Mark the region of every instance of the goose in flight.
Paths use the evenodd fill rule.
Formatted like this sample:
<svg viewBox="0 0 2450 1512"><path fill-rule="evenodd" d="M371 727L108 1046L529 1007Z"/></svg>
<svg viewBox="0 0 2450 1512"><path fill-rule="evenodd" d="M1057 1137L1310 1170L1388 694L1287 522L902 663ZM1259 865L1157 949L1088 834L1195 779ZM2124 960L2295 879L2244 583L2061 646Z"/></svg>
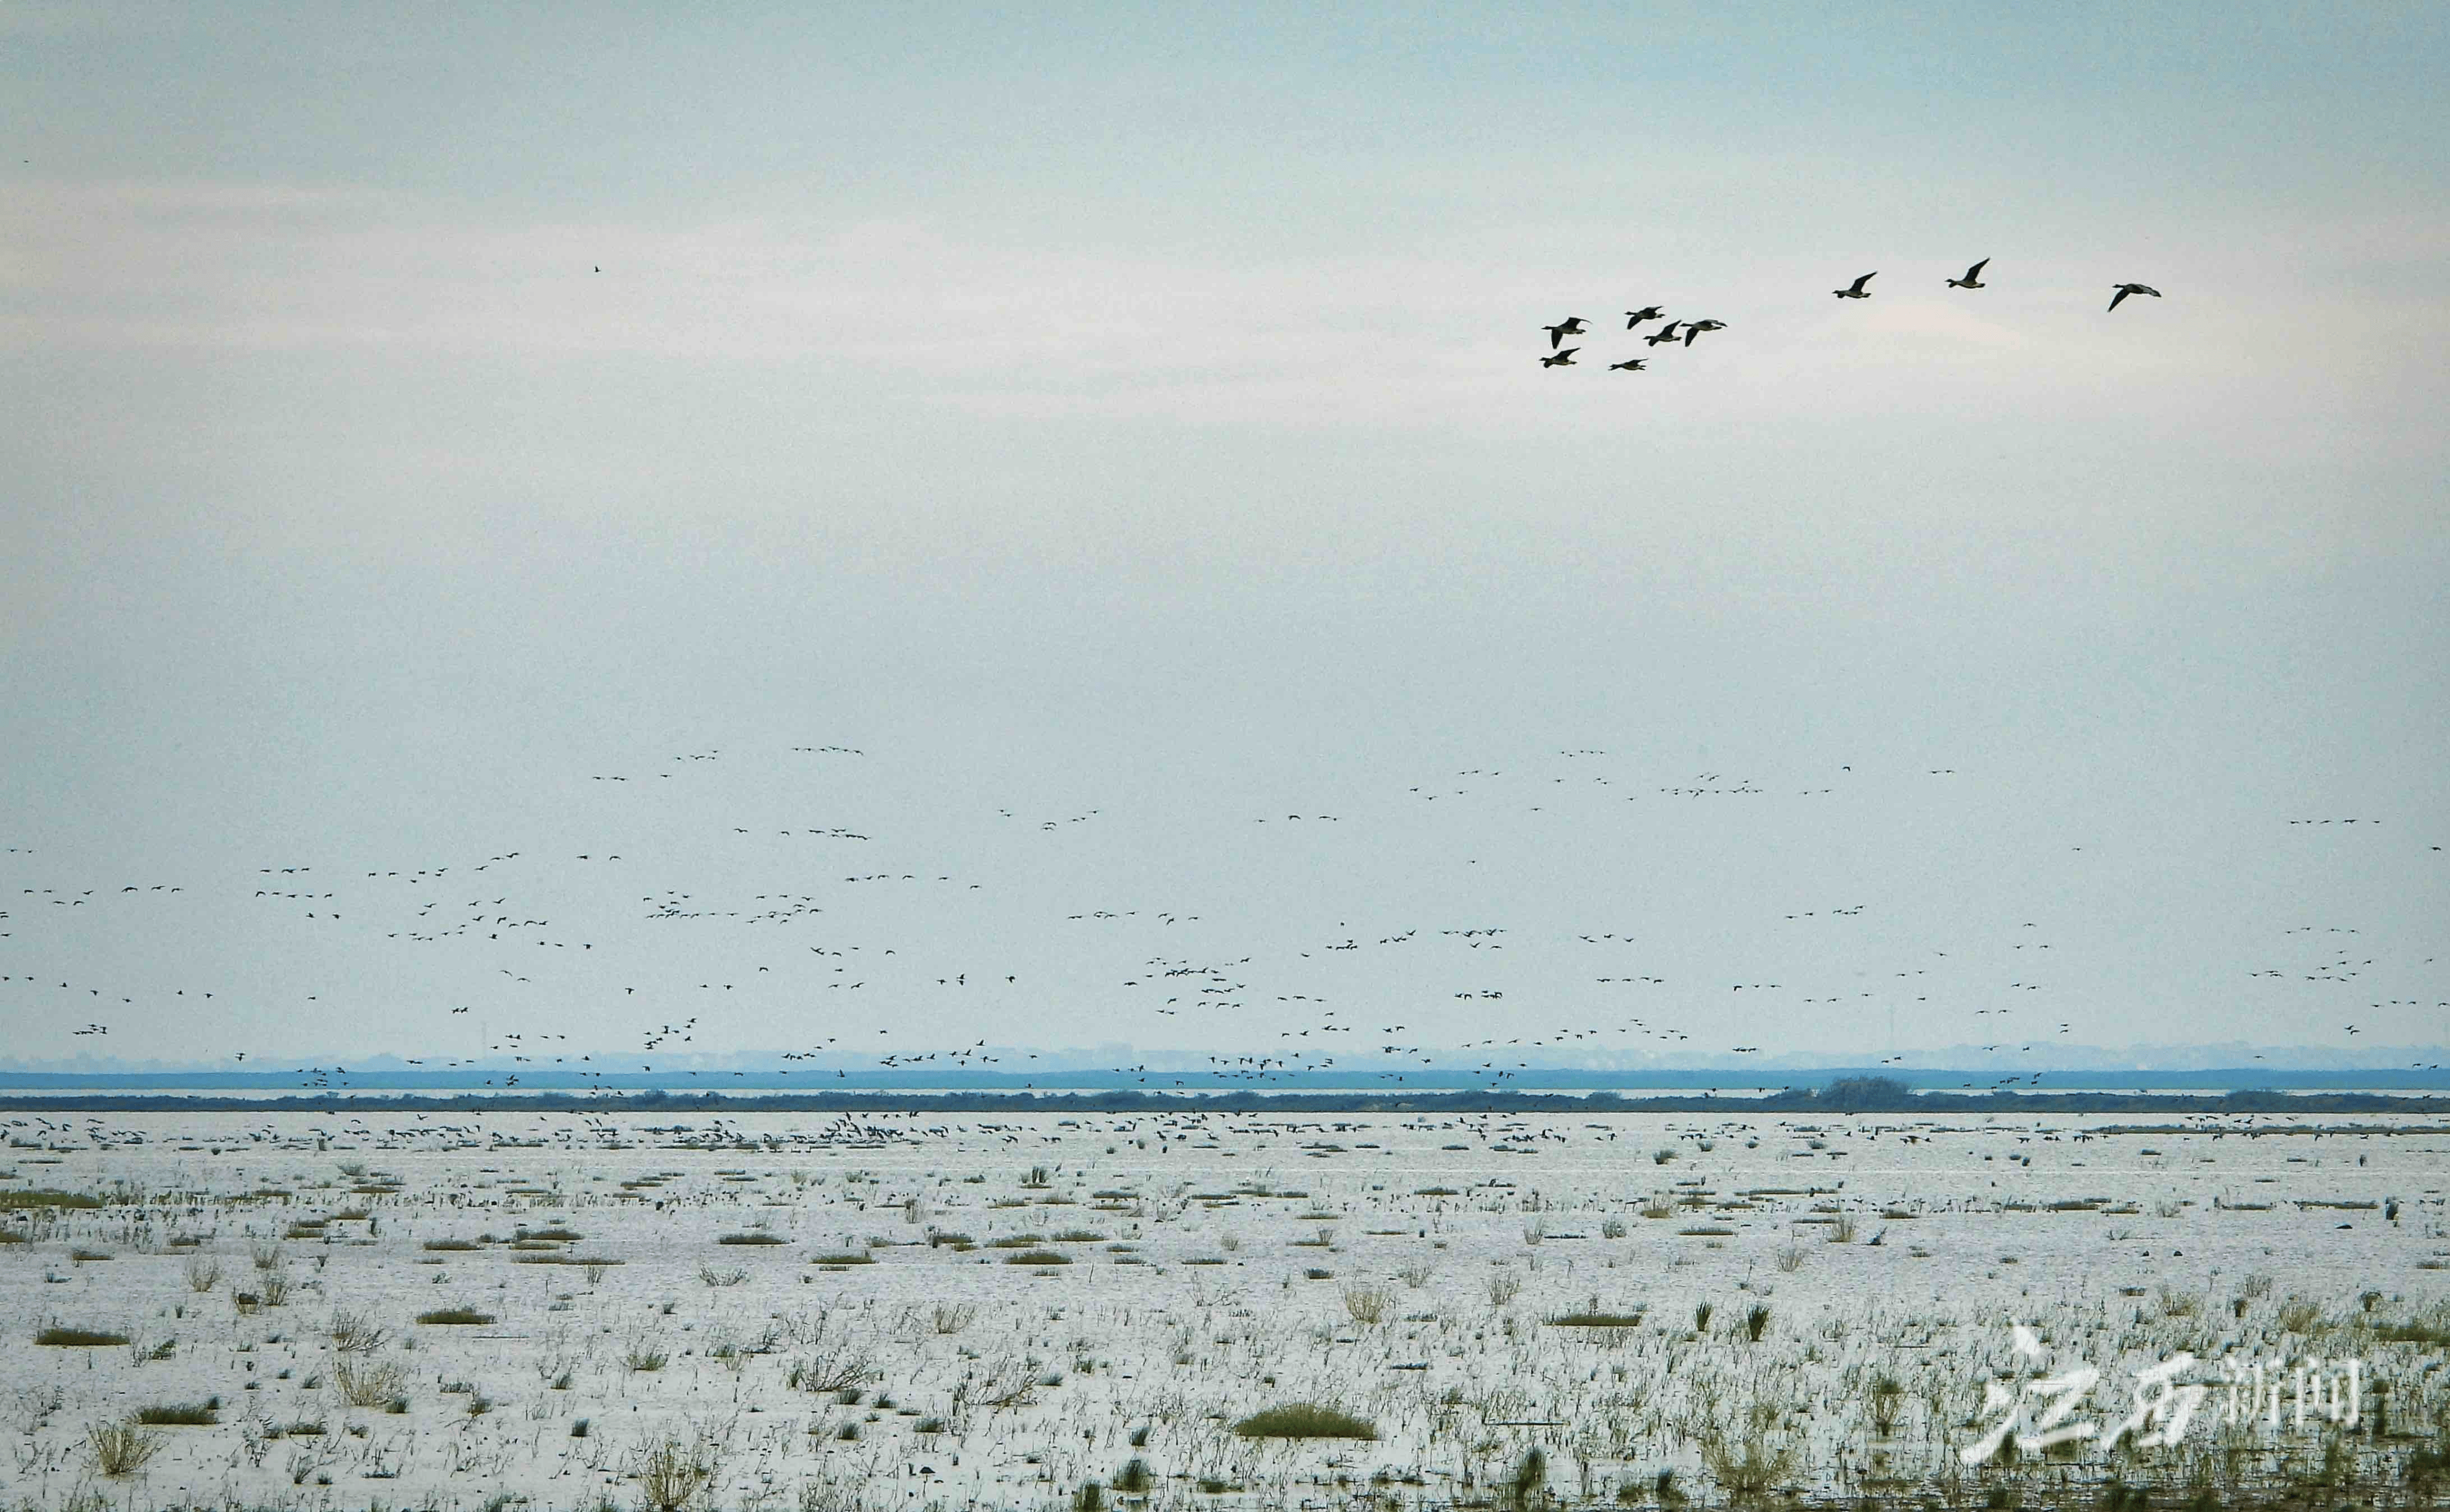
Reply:
<svg viewBox="0 0 2450 1512"><path fill-rule="evenodd" d="M1990 259L1986 258L1971 266L1962 279L1951 279L1947 281L1950 287L1972 289L1978 289L1988 286L1979 281L1980 276Z"/></svg>
<svg viewBox="0 0 2450 1512"><path fill-rule="evenodd" d="M1542 327L1551 335L1552 350L1560 345L1565 335L1581 335L1587 329L1583 318L1568 318L1559 324Z"/></svg>
<svg viewBox="0 0 2450 1512"><path fill-rule="evenodd" d="M2115 293L2108 309L2114 311L2125 299L2131 295L2141 294L2156 298L2162 297L2158 291L2143 284L2134 282L2127 282L2115 286Z"/></svg>
<svg viewBox="0 0 2450 1512"><path fill-rule="evenodd" d="M1547 367L1573 365L1573 356L1580 348L1564 349L1552 356L1540 359L1541 365Z"/></svg>
<svg viewBox="0 0 2450 1512"><path fill-rule="evenodd" d="M1864 299L1869 297L1865 287L1869 280L1876 275L1876 270L1873 273L1867 273L1857 278L1849 288L1833 291L1838 299Z"/></svg>
<svg viewBox="0 0 2450 1512"><path fill-rule="evenodd" d="M1705 320L1688 323L1684 335L1683 343L1689 347L1694 338L1700 334L1725 328L1725 322L1713 320Z"/></svg>
<svg viewBox="0 0 2450 1512"><path fill-rule="evenodd" d="M1677 320L1669 320L1656 332L1644 338L1646 344L1656 345L1665 341L1672 341L1677 339L1678 327L1683 322Z"/></svg>
<svg viewBox="0 0 2450 1512"><path fill-rule="evenodd" d="M1610 371L1643 371L1646 369L1646 359L1634 359L1608 366Z"/></svg>
<svg viewBox="0 0 2450 1512"><path fill-rule="evenodd" d="M1645 320L1661 318L1663 314L1662 308L1653 304L1646 306L1640 310L1628 311L1626 330L1630 331Z"/></svg>

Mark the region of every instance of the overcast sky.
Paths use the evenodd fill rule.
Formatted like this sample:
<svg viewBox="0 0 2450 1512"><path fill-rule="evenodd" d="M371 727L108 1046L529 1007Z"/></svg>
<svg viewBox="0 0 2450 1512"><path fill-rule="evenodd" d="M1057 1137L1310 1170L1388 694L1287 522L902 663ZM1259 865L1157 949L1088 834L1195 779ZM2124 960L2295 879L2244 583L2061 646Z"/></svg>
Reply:
<svg viewBox="0 0 2450 1512"><path fill-rule="evenodd" d="M1092 1044L1339 1056L1592 1030L1607 1055L2128 1040L2412 1044L2450 1040L2450 534L2444 510L2450 228L2440 100L2450 18L2440 7L1333 8L167 7L3 2L0 24L0 1038L18 1056L464 1053L515 1032L629 1056L693 1015L692 1050ZM1625 311L1726 322L1690 344L1640 345ZM1590 321L1574 367L1538 364L1567 315Z"/></svg>

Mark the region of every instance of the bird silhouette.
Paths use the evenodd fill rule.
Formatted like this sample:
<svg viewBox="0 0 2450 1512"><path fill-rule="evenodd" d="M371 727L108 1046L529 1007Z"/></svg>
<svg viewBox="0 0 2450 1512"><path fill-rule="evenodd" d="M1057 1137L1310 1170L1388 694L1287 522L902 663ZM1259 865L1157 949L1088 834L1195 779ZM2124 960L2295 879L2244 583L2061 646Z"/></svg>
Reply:
<svg viewBox="0 0 2450 1512"><path fill-rule="evenodd" d="M1582 335L1586 329L1584 318L1572 317L1557 324L1542 327L1550 334L1552 350L1560 345L1565 335Z"/></svg>

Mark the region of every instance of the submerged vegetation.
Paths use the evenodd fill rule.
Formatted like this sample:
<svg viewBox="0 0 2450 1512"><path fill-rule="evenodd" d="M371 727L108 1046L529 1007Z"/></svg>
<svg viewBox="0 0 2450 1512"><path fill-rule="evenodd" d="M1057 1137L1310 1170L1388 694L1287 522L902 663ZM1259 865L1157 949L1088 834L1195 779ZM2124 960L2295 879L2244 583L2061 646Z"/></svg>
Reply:
<svg viewBox="0 0 2450 1512"><path fill-rule="evenodd" d="M229 1173L160 1151L153 1190L112 1179L138 1162L98 1148L55 1182L136 1199L14 1209L2 1268L84 1316L26 1315L29 1387L11 1398L27 1455L90 1479L220 1475L247 1504L289 1504L350 1475L396 1483L406 1506L495 1464L500 1511L555 1505L550 1478L520 1469L546 1432L624 1508L883 1511L876 1486L908 1481L924 1508L955 1465L982 1470L981 1505L1262 1509L1333 1494L1371 1510L1782 1507L2167 1509L2436 1505L2450 1489L2450 1224L2437 1177L2450 1133L2405 1119L2393 1138L2330 1132L2323 1120L2156 1127L1839 1112L1805 1115L1462 1120L1425 1114L1300 1121L1041 1115L1028 1164L1005 1154L1003 1133L811 1143L805 1126L683 1117L593 1127L602 1153L499 1137L427 1164L424 1182L352 1173L309 1137ZM2080 1419L2114 1425L2148 1370L2188 1355L2208 1389L2183 1442L2102 1450L2004 1434L1986 1457L1967 1453L2056 1371L2098 1369ZM2229 1411L2231 1382L2328 1361L2305 1422ZM796 1258L778 1267L724 1243L749 1235ZM378 1150L440 1142L403 1118ZM2347 1361L2360 1369L2355 1421L2338 1408Z"/></svg>

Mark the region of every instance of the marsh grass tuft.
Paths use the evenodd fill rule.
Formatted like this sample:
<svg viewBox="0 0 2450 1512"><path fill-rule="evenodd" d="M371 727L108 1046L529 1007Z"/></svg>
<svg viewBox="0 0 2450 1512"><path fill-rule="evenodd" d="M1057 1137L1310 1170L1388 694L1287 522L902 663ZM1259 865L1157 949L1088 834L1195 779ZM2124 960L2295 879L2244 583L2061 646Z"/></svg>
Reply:
<svg viewBox="0 0 2450 1512"><path fill-rule="evenodd" d="M451 1326L475 1326L489 1325L497 1321L496 1315L464 1307L457 1307L430 1310L418 1314L416 1321L421 1325Z"/></svg>
<svg viewBox="0 0 2450 1512"><path fill-rule="evenodd" d="M1276 1405L1246 1417L1234 1424L1234 1433L1250 1439L1304 1439L1326 1438L1375 1440L1378 1435L1373 1424L1333 1407L1311 1403L1298 1403Z"/></svg>

